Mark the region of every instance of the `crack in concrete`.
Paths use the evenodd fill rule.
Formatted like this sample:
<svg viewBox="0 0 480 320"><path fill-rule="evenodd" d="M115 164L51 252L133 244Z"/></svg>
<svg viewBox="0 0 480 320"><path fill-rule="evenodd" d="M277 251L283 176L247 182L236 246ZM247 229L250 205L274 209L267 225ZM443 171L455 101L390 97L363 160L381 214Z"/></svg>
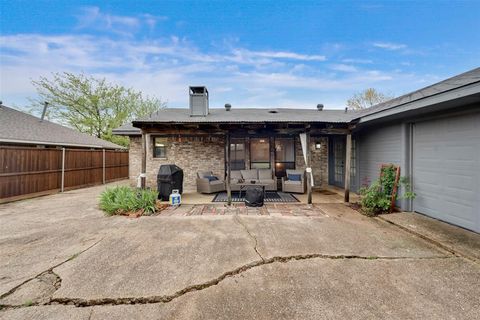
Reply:
<svg viewBox="0 0 480 320"><path fill-rule="evenodd" d="M257 254L262 260L263 261L265 261L264 257L262 256L258 250L258 241L256 237L252 234L245 224L241 221L240 217L236 214L234 216L234 220L243 227L251 239L253 239L254 243L254 249Z"/></svg>
<svg viewBox="0 0 480 320"><path fill-rule="evenodd" d="M326 259L337 260L346 259L377 260L428 259L442 259L453 258L448 256L430 257L399 257L377 256L340 255L311 254L303 254L305 255L278 256L266 259L254 261L224 273L218 277L200 284L191 285L176 292L174 294L161 296L136 297L114 298L87 299L77 298L55 298L42 305L71 305L77 307L87 307L109 305L124 305L145 304L168 303L188 293L203 290L216 285L226 279L243 273L251 269L265 265L276 263L286 263L292 261L315 259ZM25 307L27 306L16 306L13 308ZM10 306L3 306L8 308Z"/></svg>
<svg viewBox="0 0 480 320"><path fill-rule="evenodd" d="M0 296L0 300L13 294L23 286L35 279L37 279L45 283L42 279L44 275L52 274L56 279L53 285L56 292L60 288L62 280L60 276L52 270L68 262L73 260L79 256L92 248L102 241L105 238L101 238L101 239L97 241L88 247L81 251L76 253L67 259L59 263L40 273L35 276L28 279L19 284ZM0 309L9 308L13 308L28 307L23 305L15 305L1 304L0 302ZM44 305L48 304L53 300L50 296L47 303L43 303L33 302L27 306L33 306Z"/></svg>

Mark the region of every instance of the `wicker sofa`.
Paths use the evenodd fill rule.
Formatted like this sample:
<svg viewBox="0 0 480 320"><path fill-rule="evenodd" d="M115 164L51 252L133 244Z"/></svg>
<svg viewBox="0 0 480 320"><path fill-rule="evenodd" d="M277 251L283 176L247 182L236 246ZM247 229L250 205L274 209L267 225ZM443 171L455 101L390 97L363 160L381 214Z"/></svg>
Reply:
<svg viewBox="0 0 480 320"><path fill-rule="evenodd" d="M255 182L265 186L265 190L270 191L277 191L277 181L273 174L272 169L250 169L248 170L232 170L230 177L231 190L236 191L240 190L241 185L242 181L247 182L255 181Z"/></svg>
<svg viewBox="0 0 480 320"><path fill-rule="evenodd" d="M197 173L197 177L196 181L197 187L197 192L199 193L203 193L208 194L215 193L223 191L225 191L225 184L224 180L214 180L210 181L208 177L214 176L212 171L203 171Z"/></svg>
<svg viewBox="0 0 480 320"><path fill-rule="evenodd" d="M305 193L306 187L304 170L295 170L287 169L286 172L287 176L286 177L282 177L282 191L284 192L295 193ZM300 175L300 181L296 181L288 179L289 175Z"/></svg>

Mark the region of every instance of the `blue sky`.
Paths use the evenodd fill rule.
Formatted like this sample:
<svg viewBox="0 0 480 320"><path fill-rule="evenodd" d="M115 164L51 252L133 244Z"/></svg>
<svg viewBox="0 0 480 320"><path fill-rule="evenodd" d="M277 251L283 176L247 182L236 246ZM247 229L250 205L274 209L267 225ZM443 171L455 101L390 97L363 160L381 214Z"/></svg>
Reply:
<svg viewBox="0 0 480 320"><path fill-rule="evenodd" d="M235 107L283 107L314 108L317 103L323 103L328 108L343 108L347 99L354 93L369 87L397 96L480 66L480 1L231 1L1 1L0 36L0 98L5 104L21 107L28 105L28 98L36 96L30 80L60 71L81 72L134 88L167 101L169 107L184 107L188 105L187 85L206 85L210 92L211 106L220 107L229 102Z"/></svg>

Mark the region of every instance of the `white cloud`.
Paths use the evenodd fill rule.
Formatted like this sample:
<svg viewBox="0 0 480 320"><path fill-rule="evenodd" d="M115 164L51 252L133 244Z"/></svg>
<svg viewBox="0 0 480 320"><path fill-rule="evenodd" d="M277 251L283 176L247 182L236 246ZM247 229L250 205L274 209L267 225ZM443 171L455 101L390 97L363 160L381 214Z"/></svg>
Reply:
<svg viewBox="0 0 480 320"><path fill-rule="evenodd" d="M323 55L308 55L291 52L279 51L248 51L248 52L251 56L255 56L268 58L281 59L301 60L304 61L325 61L326 57Z"/></svg>
<svg viewBox="0 0 480 320"><path fill-rule="evenodd" d="M343 63L360 64L373 64L373 60L367 59L349 58L341 60Z"/></svg>
<svg viewBox="0 0 480 320"><path fill-rule="evenodd" d="M0 36L0 48L2 52L0 82L1 99L7 104L9 97L33 97L35 93L30 81L41 76L49 76L51 72L82 72L99 77L106 77L108 81L135 88L149 95L155 95L169 101L169 106L186 106L188 102L187 85L207 85L211 94L211 105L218 107L229 101L236 107L313 107L320 102L328 106L342 107L341 102L346 100L354 92L369 87L383 88L415 77L377 70L358 70L350 64L338 63L331 59L330 65L323 65L323 55L280 51L256 51L243 48L236 42L234 47L215 48L215 52L201 50L185 38L173 37L161 39L136 40L129 37L113 40L107 36L73 35L50 36L35 34ZM342 71L333 73L331 68ZM20 104L25 102L13 101Z"/></svg>
<svg viewBox="0 0 480 320"><path fill-rule="evenodd" d="M344 64L334 64L330 66L331 69L336 71L347 72L357 72L358 70L355 66Z"/></svg>
<svg viewBox="0 0 480 320"><path fill-rule="evenodd" d="M393 50L391 51L397 50L406 49L408 45L395 43L387 42L375 42L377 43L373 43L373 46L379 48L389 50Z"/></svg>
<svg viewBox="0 0 480 320"><path fill-rule="evenodd" d="M91 29L111 32L123 35L130 35L140 29L143 25L147 26L151 31L159 21L163 21L168 19L168 17L162 16L156 16L149 14L142 14L135 16L128 16L116 15L104 12L99 7L93 6L81 8L81 13L77 17L77 29Z"/></svg>

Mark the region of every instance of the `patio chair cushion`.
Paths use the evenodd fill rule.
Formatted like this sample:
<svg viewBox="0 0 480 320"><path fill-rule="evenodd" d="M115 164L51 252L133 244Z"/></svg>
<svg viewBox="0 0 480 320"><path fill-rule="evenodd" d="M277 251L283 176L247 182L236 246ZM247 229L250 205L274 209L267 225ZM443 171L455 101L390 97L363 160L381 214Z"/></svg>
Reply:
<svg viewBox="0 0 480 320"><path fill-rule="evenodd" d="M210 181L210 185L223 185L224 182L220 180L213 180L215 181Z"/></svg>
<svg viewBox="0 0 480 320"><path fill-rule="evenodd" d="M242 179L242 175L240 170L231 170L230 176L231 180L237 180Z"/></svg>
<svg viewBox="0 0 480 320"><path fill-rule="evenodd" d="M289 174L288 176L288 180L293 181L301 181L301 174Z"/></svg>
<svg viewBox="0 0 480 320"><path fill-rule="evenodd" d="M207 178L208 176L212 176L213 174L213 172L211 171L199 171L197 174L199 178Z"/></svg>
<svg viewBox="0 0 480 320"><path fill-rule="evenodd" d="M253 169L249 170L241 170L241 174L243 178L243 179L248 180L254 180L258 179L258 174L256 169Z"/></svg>
<svg viewBox="0 0 480 320"><path fill-rule="evenodd" d="M271 179L272 179L272 171L269 169L259 169L258 172L258 179L262 180Z"/></svg>
<svg viewBox="0 0 480 320"><path fill-rule="evenodd" d="M218 177L212 175L204 177L210 181L208 182L210 182L214 181L219 180Z"/></svg>
<svg viewBox="0 0 480 320"><path fill-rule="evenodd" d="M285 183L283 184L288 185L301 185L302 183L300 180L296 181L292 180L287 180L283 182Z"/></svg>

